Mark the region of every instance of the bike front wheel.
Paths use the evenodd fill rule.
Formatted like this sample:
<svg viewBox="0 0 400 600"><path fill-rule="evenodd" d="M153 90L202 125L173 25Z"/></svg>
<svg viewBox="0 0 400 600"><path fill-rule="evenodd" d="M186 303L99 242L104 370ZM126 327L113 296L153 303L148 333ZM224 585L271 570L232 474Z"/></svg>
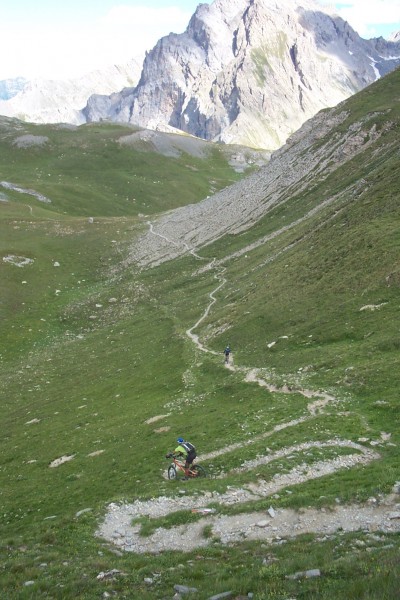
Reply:
<svg viewBox="0 0 400 600"><path fill-rule="evenodd" d="M168 479L171 480L175 480L177 476L176 467L173 465L171 465L168 469Z"/></svg>
<svg viewBox="0 0 400 600"><path fill-rule="evenodd" d="M195 473L194 477L201 477L203 478L207 476L206 470L200 465L194 465L191 470Z"/></svg>

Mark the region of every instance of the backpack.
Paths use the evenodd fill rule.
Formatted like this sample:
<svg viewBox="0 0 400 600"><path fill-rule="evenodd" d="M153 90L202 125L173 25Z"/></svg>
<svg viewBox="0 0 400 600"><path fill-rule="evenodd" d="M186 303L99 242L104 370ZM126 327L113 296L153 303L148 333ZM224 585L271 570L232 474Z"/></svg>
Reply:
<svg viewBox="0 0 400 600"><path fill-rule="evenodd" d="M189 442L184 442L180 444L182 445L180 446L184 447L188 454L195 454L196 452L195 446Z"/></svg>

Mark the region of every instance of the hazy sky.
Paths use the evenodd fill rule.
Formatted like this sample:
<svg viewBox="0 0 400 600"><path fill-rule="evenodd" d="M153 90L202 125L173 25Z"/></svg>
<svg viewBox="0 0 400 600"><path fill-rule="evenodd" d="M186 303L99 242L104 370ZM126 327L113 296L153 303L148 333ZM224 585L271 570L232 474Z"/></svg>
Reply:
<svg viewBox="0 0 400 600"><path fill-rule="evenodd" d="M141 53L145 49L151 49L159 38L171 32L182 33L200 1L196 0L0 0L0 79L22 76L29 78L64 78L80 76L94 69L113 64L124 63ZM392 32L400 29L400 0L324 0L332 7L363 37L388 36ZM210 4L210 0L202 2Z"/></svg>

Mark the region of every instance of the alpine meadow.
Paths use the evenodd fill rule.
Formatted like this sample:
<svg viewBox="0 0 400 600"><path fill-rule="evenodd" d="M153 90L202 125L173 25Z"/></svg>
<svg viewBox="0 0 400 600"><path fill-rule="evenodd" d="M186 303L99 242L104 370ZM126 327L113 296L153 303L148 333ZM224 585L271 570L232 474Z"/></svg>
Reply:
<svg viewBox="0 0 400 600"><path fill-rule="evenodd" d="M0 117L1 393L2 428L0 474L1 534L1 596L6 599L82 599L253 598L257 600L395 600L399 591L400 474L399 389L400 357L400 228L399 107L400 73L399 68L337 106L317 113L268 161L262 152L104 122L79 126L35 125ZM179 435L195 444L206 478L168 480L166 454L174 449ZM232 350L231 362L225 366L223 351L228 342Z"/></svg>

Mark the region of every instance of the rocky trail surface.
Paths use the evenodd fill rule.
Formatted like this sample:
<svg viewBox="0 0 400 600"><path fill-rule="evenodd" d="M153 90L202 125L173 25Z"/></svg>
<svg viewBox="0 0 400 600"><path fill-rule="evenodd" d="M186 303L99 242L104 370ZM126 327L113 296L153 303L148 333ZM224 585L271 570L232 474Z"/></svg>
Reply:
<svg viewBox="0 0 400 600"><path fill-rule="evenodd" d="M299 511L288 509L275 510L271 507L268 511L243 513L232 515L209 513L203 507L210 502L226 506L247 502L260 496L247 489L232 489L223 494L209 493L193 496L185 494L172 498L162 496L148 501L136 501L130 504L110 504L106 518L97 533L123 550L138 553L156 553L172 550L189 552L197 548L207 547L217 539L224 544L246 540L262 540L268 542L273 542L307 533L330 535L339 531L400 532L400 506L398 493L382 498L379 503L374 498L369 505L336 506L331 510L309 508ZM145 537L140 535L140 524L132 524L135 518L146 516L153 518L161 517L180 510L191 510L205 515L198 522L177 526L172 529L157 528L152 535ZM279 481L279 477L270 487L266 485L262 493L267 496L287 485L287 481ZM204 530L212 527L212 536L204 536Z"/></svg>

